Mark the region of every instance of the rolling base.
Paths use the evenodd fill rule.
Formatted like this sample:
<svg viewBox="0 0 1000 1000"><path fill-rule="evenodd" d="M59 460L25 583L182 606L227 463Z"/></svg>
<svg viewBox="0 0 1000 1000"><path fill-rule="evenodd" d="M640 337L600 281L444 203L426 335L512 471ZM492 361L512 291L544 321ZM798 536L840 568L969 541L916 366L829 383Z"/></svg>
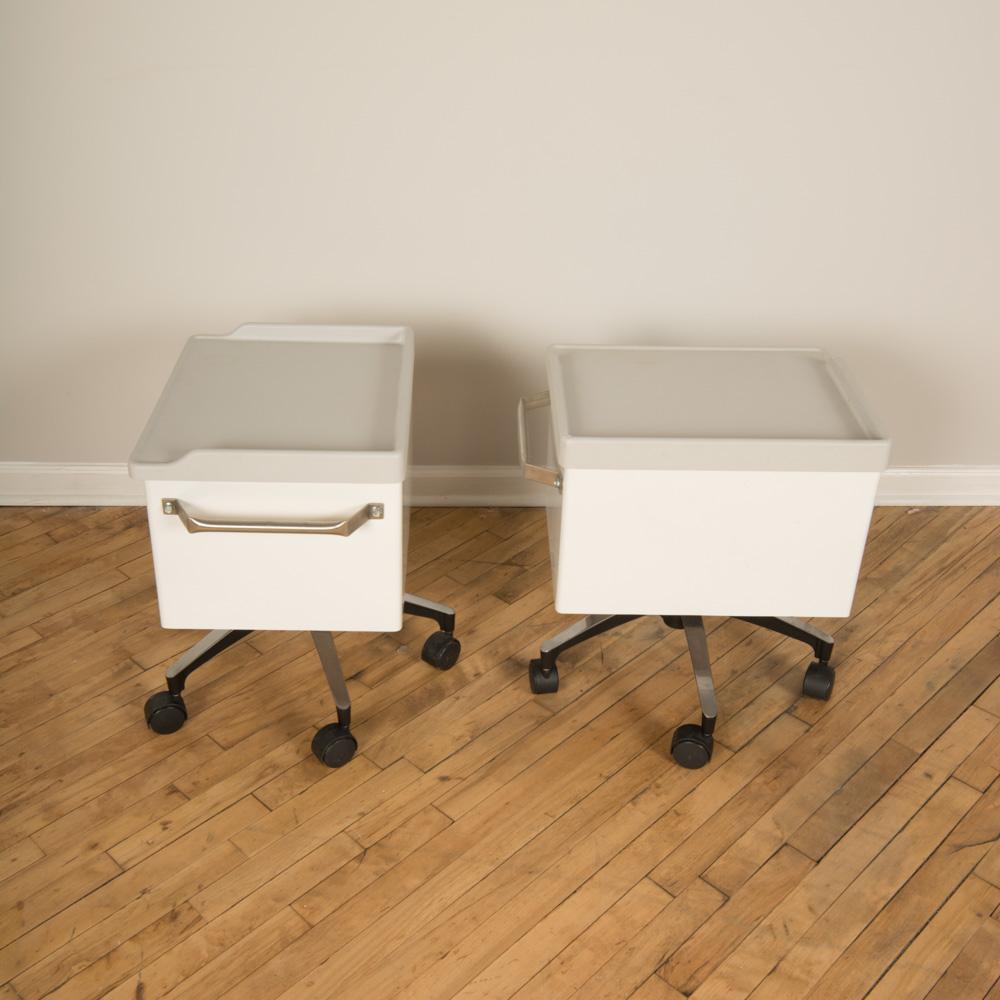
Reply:
<svg viewBox="0 0 1000 1000"><path fill-rule="evenodd" d="M689 768L701 768L711 760L714 743L713 734L717 716L717 708L704 623L700 616L660 616L668 627L685 631L702 710L701 724L684 724L674 732L670 752L679 765ZM535 694L551 694L558 690L559 678L556 660L561 653L579 643L640 617L635 615L589 615L542 644L539 657L529 662L529 684ZM830 663L834 645L833 637L799 618L748 617L739 619L806 643L812 648L817 658L806 670L802 690L805 696L822 700L830 700L836 675Z"/></svg>
<svg viewBox="0 0 1000 1000"><path fill-rule="evenodd" d="M148 727L159 735L178 732L187 720L187 711L182 695L187 680L191 673L249 634L250 630L218 630L209 633L167 670L167 690L154 693L145 701L144 712ZM312 751L321 762L332 768L340 767L351 761L359 745L350 730L351 703L332 635L327 632L312 632L312 637L337 708L337 722L320 727L312 740ZM434 620L440 628L424 642L421 655L424 661L440 670L448 670L457 662L462 647L454 636L455 614L453 608L410 594L404 594L403 613Z"/></svg>

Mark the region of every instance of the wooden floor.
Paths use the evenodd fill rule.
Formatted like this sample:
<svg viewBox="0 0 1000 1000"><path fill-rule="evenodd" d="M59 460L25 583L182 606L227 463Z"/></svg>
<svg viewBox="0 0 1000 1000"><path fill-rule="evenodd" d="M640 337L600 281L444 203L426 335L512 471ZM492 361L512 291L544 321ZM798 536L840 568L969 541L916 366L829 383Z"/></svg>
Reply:
<svg viewBox="0 0 1000 1000"><path fill-rule="evenodd" d="M195 675L185 695L192 718L177 735L156 737L144 726L142 704L163 682L164 667L199 636L159 629L144 510L132 508L5 508L0 516L0 1000L8 998L417 998L703 998L1000 997L1000 508L877 509L851 619L818 622L837 636L838 683L830 703L800 697L806 647L730 619L708 622L722 717L713 759L703 771L685 771L668 757L671 730L699 714L683 637L648 617L569 652L556 696L531 696L525 666L541 640L566 623L552 609L544 519L534 510L422 509L412 516L409 590L456 605L464 656L450 672L436 672L418 659L430 622L409 619L398 635L345 635L338 642L352 691L359 755L343 770L328 771L310 754L311 733L335 714L307 635L260 632Z"/></svg>

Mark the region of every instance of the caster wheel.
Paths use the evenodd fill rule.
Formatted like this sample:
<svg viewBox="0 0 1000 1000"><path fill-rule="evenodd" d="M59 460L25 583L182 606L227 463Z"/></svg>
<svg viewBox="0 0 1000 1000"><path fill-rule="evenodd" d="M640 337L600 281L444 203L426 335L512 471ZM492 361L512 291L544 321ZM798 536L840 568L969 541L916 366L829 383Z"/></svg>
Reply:
<svg viewBox="0 0 1000 1000"><path fill-rule="evenodd" d="M168 691L161 691L150 696L145 703L144 712L147 724L150 729L159 734L171 734L181 729L187 718L186 708L182 696L173 694Z"/></svg>
<svg viewBox="0 0 1000 1000"><path fill-rule="evenodd" d="M529 666L529 679L532 692L536 694L544 694L555 693L559 687L559 677L557 668L553 666L547 673L543 671L541 659L531 660Z"/></svg>
<svg viewBox="0 0 1000 1000"><path fill-rule="evenodd" d="M328 767L337 768L346 764L351 760L357 749L358 743L349 730L338 723L333 723L321 727L316 733L312 741L312 750L316 757Z"/></svg>
<svg viewBox="0 0 1000 1000"><path fill-rule="evenodd" d="M802 691L805 696L825 701L830 699L835 681L835 671L828 663L821 661L814 661L807 669L803 679Z"/></svg>
<svg viewBox="0 0 1000 1000"><path fill-rule="evenodd" d="M458 659L461 651L461 646L458 640L449 632L439 631L428 637L423 647L421 655L424 661L440 670L447 670L454 666Z"/></svg>
<svg viewBox="0 0 1000 1000"><path fill-rule="evenodd" d="M697 769L705 766L711 759L713 748L713 737L704 733L699 725L693 724L687 724L679 727L674 733L671 746L671 753L677 763L688 769Z"/></svg>

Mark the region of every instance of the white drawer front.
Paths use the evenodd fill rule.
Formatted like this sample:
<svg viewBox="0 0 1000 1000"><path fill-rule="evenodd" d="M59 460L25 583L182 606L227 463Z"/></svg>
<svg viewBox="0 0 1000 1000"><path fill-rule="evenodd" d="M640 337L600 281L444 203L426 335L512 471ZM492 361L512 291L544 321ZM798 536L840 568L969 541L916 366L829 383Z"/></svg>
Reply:
<svg viewBox="0 0 1000 1000"><path fill-rule="evenodd" d="M878 479L878 473L579 470L565 470L561 518L549 520L558 526L555 609L568 614L600 613L836 617L849 615Z"/></svg>
<svg viewBox="0 0 1000 1000"><path fill-rule="evenodd" d="M161 621L166 628L362 631L395 631L401 626L404 567L402 484L332 484L175 482L149 481L146 492ZM384 518L364 522L350 536L232 531L188 531L180 517L162 512L162 500L176 497L191 514L209 521L258 521L288 524L303 521L337 522L371 503L383 504Z"/></svg>

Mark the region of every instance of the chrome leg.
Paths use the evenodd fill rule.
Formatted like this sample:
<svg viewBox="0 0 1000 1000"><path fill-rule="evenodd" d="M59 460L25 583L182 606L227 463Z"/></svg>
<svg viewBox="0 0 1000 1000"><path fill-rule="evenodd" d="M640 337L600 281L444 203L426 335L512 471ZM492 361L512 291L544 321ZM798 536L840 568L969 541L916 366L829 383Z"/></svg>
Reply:
<svg viewBox="0 0 1000 1000"><path fill-rule="evenodd" d="M436 621L441 630L450 634L454 632L455 624L455 610L449 606L415 595L404 593L403 598L403 612L413 616L426 618Z"/></svg>
<svg viewBox="0 0 1000 1000"><path fill-rule="evenodd" d="M717 705L705 629L702 618L697 616L690 617L684 616L682 620L697 687L702 715L701 731L710 736L714 730L717 717Z"/></svg>
<svg viewBox="0 0 1000 1000"><path fill-rule="evenodd" d="M251 630L217 630L209 633L192 647L168 668L166 675L169 693L179 695L183 690L188 676L195 670L249 634Z"/></svg>
<svg viewBox="0 0 1000 1000"><path fill-rule="evenodd" d="M739 620L750 623L804 643L810 646L820 662L826 664L833 655L834 639L828 633L801 619L790 617L746 617L740 616Z"/></svg>
<svg viewBox="0 0 1000 1000"><path fill-rule="evenodd" d="M717 717L717 707L706 635L703 620L700 616L682 616L679 623L685 632L697 687L701 711L701 725L683 724L674 731L671 744L671 754L678 763L687 768L703 768L711 759L714 747L713 734ZM673 627L678 627L675 620L666 622Z"/></svg>
<svg viewBox="0 0 1000 1000"><path fill-rule="evenodd" d="M580 643L642 616L636 615L588 615L541 644L539 657L529 662L529 681L533 692L537 694L554 693L558 688L557 659L562 652Z"/></svg>
<svg viewBox="0 0 1000 1000"><path fill-rule="evenodd" d="M345 727L349 727L350 723L351 702L333 637L330 632L312 632L311 634L326 678L337 708L338 722Z"/></svg>
<svg viewBox="0 0 1000 1000"><path fill-rule="evenodd" d="M564 651L580 643L635 619L641 616L615 615L588 615L555 636L543 642L540 647L540 657L544 668L555 666L556 658Z"/></svg>

